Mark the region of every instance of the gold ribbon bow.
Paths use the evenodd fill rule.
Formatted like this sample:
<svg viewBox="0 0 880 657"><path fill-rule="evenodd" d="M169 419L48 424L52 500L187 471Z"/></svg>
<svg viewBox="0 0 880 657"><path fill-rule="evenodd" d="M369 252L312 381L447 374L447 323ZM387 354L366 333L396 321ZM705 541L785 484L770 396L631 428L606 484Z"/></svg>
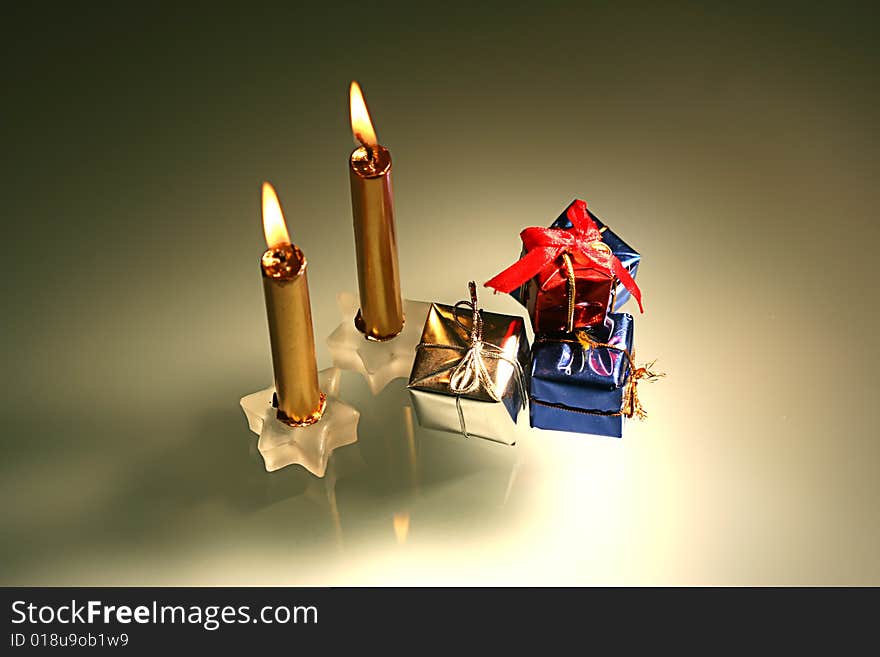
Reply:
<svg viewBox="0 0 880 657"><path fill-rule="evenodd" d="M655 360L641 367L635 367L634 357L627 349L606 343L596 341L587 330L581 329L575 333L576 342L587 350L594 348L606 348L622 353L627 360L629 367L629 374L623 394L623 400L620 415L630 418L634 416L640 420L645 419L647 414L638 397L637 386L639 380L644 380L648 382L653 382L667 374L651 371L657 361Z"/></svg>

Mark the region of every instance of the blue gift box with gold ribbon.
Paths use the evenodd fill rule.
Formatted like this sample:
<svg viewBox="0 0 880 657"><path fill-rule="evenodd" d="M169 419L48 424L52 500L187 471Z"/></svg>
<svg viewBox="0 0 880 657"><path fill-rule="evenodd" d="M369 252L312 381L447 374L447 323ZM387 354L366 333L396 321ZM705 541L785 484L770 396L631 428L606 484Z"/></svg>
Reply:
<svg viewBox="0 0 880 657"><path fill-rule="evenodd" d="M641 413L635 393L635 379L651 374L642 368L636 369L633 364L633 317L626 313L609 313L607 325L569 335L552 337L547 336L538 338L533 346L530 385L530 412L531 426L538 428L621 437L625 417Z"/></svg>

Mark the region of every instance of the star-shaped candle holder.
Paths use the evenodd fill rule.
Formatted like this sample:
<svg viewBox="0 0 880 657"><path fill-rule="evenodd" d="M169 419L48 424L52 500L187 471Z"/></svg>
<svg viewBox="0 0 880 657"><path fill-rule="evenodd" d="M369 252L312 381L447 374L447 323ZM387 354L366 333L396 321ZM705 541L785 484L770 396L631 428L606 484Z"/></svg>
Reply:
<svg viewBox="0 0 880 657"><path fill-rule="evenodd" d="M270 472L295 464L300 465L317 477L324 477L329 459L335 449L357 442L357 430L360 412L338 398L341 371L333 366L318 373L319 384L327 399L325 412L317 423L303 427L291 427L277 420L273 399L275 392L274 386L243 397L240 402L247 419L250 430L259 436L257 447L263 459L266 470Z"/></svg>
<svg viewBox="0 0 880 657"><path fill-rule="evenodd" d="M337 297L338 306L343 320L327 339L334 366L341 369L360 373L367 381L373 394L379 394L393 379L409 377L417 347L420 340L425 320L430 304L406 299L403 303L405 318L404 329L395 337L386 341L369 341L355 326L354 319L358 311L358 301L356 296L350 293L339 293Z"/></svg>

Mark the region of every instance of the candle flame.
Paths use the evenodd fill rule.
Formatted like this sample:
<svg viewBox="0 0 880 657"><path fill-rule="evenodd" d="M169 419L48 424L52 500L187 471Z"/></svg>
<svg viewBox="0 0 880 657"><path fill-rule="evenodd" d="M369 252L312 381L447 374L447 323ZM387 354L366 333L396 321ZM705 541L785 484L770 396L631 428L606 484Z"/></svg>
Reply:
<svg viewBox="0 0 880 657"><path fill-rule="evenodd" d="M393 518L393 525L396 538L398 544L404 544L407 540L410 522L410 515L407 511L403 513L394 513Z"/></svg>
<svg viewBox="0 0 880 657"><path fill-rule="evenodd" d="M360 87L356 81L352 81L350 88L350 112L352 132L356 140L365 146L376 146L378 142L362 92Z"/></svg>
<svg viewBox="0 0 880 657"><path fill-rule="evenodd" d="M265 181L262 186L262 213L264 234L268 248L272 249L291 244L289 234L285 222L278 197L273 186Z"/></svg>

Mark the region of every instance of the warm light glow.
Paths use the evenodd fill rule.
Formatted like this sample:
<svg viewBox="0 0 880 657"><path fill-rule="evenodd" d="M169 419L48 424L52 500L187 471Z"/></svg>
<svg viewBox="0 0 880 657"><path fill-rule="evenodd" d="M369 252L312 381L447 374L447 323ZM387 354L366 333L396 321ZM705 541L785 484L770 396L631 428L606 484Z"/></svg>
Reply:
<svg viewBox="0 0 880 657"><path fill-rule="evenodd" d="M274 188L270 183L264 182L262 188L262 212L264 233L268 249L276 248L291 243L278 198Z"/></svg>
<svg viewBox="0 0 880 657"><path fill-rule="evenodd" d="M356 81L352 81L350 88L350 111L352 131L356 140L365 146L376 146L378 142L362 92L360 87Z"/></svg>
<svg viewBox="0 0 880 657"><path fill-rule="evenodd" d="M406 542L408 536L410 521L410 516L408 512L404 513L395 513L393 517L393 525L395 534L398 544L402 544Z"/></svg>

